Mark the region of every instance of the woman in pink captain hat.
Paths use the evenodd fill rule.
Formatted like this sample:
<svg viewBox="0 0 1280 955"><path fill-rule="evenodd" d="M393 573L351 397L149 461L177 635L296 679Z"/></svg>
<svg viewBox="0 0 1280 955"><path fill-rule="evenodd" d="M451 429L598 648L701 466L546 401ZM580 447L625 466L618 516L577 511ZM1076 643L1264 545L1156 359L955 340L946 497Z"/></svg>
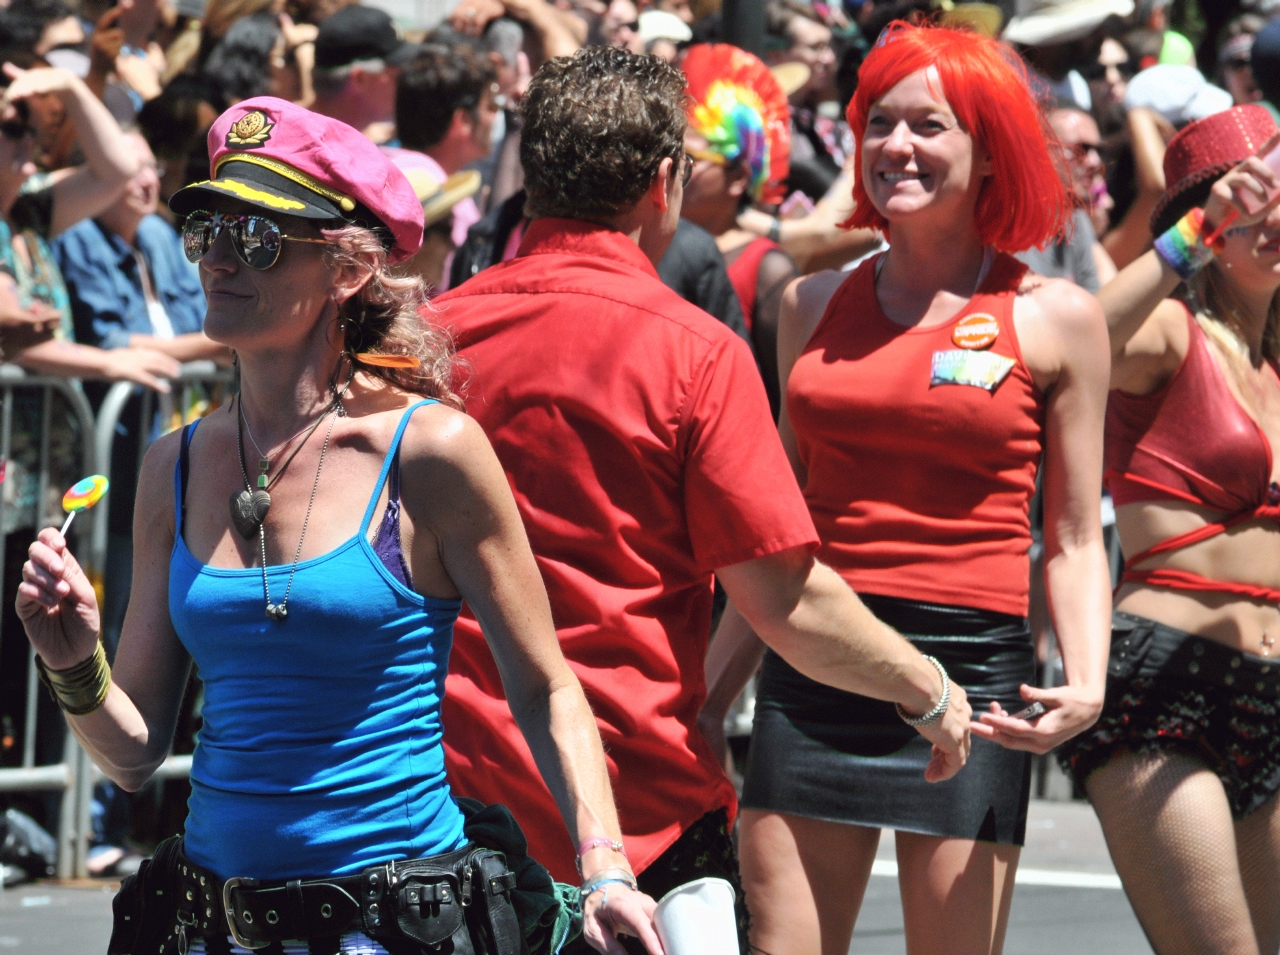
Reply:
<svg viewBox="0 0 1280 955"><path fill-rule="evenodd" d="M576 917L542 869L524 857L524 839L505 808L456 801L445 778L440 714L453 622L464 598L483 623L515 712L580 851L585 936L600 952L622 952L614 933L638 934L654 955L662 953L650 922L653 901L639 893L622 847L599 735L581 688L560 654L543 587L501 468L482 432L460 409L446 336L416 318L425 297L420 279L397 277L387 267L412 256L423 238L422 208L404 176L356 130L272 97L233 106L210 128L211 179L174 194L188 258L198 262L209 304L205 332L237 353L241 391L226 410L156 442L147 455L138 488L134 590L113 673L102 654L94 590L56 530L45 530L31 549L17 606L51 689L99 767L127 790L142 786L167 754L187 674L194 661L206 692L184 838L168 840L117 899L112 953L236 952L299 939L311 953L455 951L499 955L558 950Z"/></svg>

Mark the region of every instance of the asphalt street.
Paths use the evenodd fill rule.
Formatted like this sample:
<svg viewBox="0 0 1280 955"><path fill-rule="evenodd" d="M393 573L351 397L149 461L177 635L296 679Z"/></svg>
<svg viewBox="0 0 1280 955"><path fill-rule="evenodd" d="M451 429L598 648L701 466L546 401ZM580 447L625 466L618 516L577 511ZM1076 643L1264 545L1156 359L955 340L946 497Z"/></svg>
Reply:
<svg viewBox="0 0 1280 955"><path fill-rule="evenodd" d="M1151 955L1149 948L1113 872L1099 828L1089 807L1079 803L1033 802L1004 955ZM0 955L104 955L110 931L110 906L114 884L85 881L72 884L38 883L12 888L0 894ZM885 834L849 955L902 955L904 939L893 855L892 836Z"/></svg>

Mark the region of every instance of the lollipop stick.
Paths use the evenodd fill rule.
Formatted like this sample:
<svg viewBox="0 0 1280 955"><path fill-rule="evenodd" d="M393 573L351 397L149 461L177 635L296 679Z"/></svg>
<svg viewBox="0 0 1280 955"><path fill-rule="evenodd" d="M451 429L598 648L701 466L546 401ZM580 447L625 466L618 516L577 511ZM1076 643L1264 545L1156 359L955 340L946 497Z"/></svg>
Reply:
<svg viewBox="0 0 1280 955"><path fill-rule="evenodd" d="M71 511L68 515L60 531L60 534L65 537L67 531L78 511Z"/></svg>

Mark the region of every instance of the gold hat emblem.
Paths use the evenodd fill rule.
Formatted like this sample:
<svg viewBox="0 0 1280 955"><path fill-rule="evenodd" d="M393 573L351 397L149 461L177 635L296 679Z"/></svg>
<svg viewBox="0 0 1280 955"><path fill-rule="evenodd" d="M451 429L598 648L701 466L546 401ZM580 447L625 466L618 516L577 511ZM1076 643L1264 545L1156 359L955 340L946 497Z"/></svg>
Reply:
<svg viewBox="0 0 1280 955"><path fill-rule="evenodd" d="M226 144L229 148L248 148L260 146L268 140L275 125L268 122L265 114L259 110L254 110L244 115L232 125L227 135Z"/></svg>

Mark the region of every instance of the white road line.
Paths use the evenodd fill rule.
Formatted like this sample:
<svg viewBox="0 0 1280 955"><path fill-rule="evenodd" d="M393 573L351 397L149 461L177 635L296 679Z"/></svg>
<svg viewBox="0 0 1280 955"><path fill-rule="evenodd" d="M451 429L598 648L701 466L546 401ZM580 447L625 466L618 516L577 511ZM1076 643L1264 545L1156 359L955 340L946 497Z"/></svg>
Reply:
<svg viewBox="0 0 1280 955"><path fill-rule="evenodd" d="M1017 884L1074 888L1117 890L1123 889L1118 875L1021 868L1017 872L1015 880ZM896 861L879 859L873 862L872 875L897 878L898 868Z"/></svg>

